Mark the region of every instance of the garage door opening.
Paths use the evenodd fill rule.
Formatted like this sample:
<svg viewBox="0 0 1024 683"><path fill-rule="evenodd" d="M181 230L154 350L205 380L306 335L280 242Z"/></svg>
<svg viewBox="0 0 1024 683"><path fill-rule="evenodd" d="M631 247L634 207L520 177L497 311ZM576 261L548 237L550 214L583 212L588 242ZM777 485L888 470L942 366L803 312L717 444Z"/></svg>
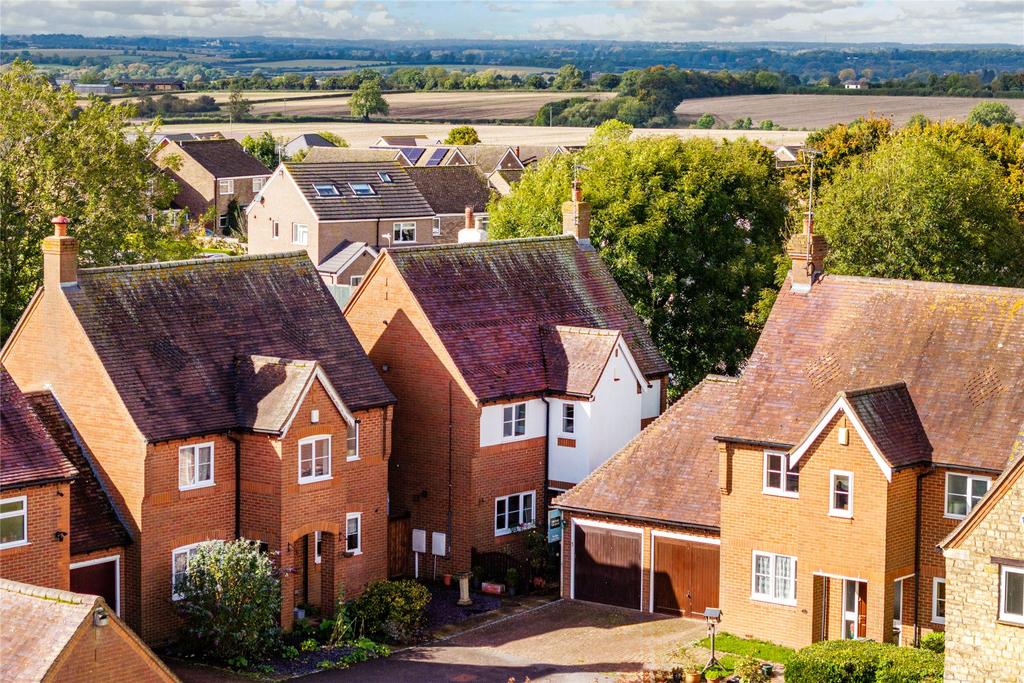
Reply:
<svg viewBox="0 0 1024 683"><path fill-rule="evenodd" d="M642 534L640 530L635 531L574 523L572 552L572 597L576 599L636 609L641 609L641 594L642 572L641 568Z"/></svg>
<svg viewBox="0 0 1024 683"><path fill-rule="evenodd" d="M719 591L719 545L707 542L691 540L683 537L654 534L653 539L653 560L652 564L653 582L652 609L656 612L678 616L701 617L706 607L718 607Z"/></svg>
<svg viewBox="0 0 1024 683"><path fill-rule="evenodd" d="M70 564L70 590L77 593L97 595L103 598L116 614L120 615L120 607L119 594L120 590L119 563L119 556L112 556L103 558Z"/></svg>

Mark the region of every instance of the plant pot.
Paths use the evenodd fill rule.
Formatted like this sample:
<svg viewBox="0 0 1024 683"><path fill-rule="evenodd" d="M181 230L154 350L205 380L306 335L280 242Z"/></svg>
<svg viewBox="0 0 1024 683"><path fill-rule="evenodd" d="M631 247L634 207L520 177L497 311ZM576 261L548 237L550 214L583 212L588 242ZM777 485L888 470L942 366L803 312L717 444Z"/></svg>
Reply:
<svg viewBox="0 0 1024 683"><path fill-rule="evenodd" d="M443 577L443 582L446 587L450 587L452 582L452 575L450 574L444 574Z"/></svg>
<svg viewBox="0 0 1024 683"><path fill-rule="evenodd" d="M542 589L546 586L546 582L543 576L537 576L533 578L533 585L535 588Z"/></svg>
<svg viewBox="0 0 1024 683"><path fill-rule="evenodd" d="M699 683L702 679L702 674L698 672L696 673L686 673L684 679L686 683Z"/></svg>
<svg viewBox="0 0 1024 683"><path fill-rule="evenodd" d="M770 663L765 663L761 665L762 672L765 676L770 677L773 675L773 665Z"/></svg>

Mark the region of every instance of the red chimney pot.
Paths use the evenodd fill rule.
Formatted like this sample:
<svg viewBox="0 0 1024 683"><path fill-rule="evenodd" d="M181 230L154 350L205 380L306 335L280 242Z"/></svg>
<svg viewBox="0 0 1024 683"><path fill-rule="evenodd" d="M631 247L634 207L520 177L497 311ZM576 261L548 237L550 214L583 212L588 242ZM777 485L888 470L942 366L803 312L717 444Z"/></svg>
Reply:
<svg viewBox="0 0 1024 683"><path fill-rule="evenodd" d="M60 237L67 236L67 227L70 221L66 216L60 215L52 218L51 222L54 226L55 230L54 235Z"/></svg>
<svg viewBox="0 0 1024 683"><path fill-rule="evenodd" d="M470 229L474 227L474 212L472 206L465 206L465 228Z"/></svg>

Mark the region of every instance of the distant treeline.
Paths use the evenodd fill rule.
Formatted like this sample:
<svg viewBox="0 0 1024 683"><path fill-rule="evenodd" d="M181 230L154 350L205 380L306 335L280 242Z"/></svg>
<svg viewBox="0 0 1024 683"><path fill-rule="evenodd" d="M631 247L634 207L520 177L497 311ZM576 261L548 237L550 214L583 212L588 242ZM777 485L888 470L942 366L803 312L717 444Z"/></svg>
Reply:
<svg viewBox="0 0 1024 683"><path fill-rule="evenodd" d="M168 94L164 94L158 98L148 97L141 97L136 105L138 114L143 117L152 117L158 115L211 112L219 111L220 107L213 98L207 95L202 95L193 99L185 99Z"/></svg>

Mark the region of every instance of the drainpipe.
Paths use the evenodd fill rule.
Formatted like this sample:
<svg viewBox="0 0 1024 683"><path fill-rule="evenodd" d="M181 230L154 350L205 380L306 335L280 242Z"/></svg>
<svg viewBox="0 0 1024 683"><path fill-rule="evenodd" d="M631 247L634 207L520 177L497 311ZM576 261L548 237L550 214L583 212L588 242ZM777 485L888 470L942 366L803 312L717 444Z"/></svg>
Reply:
<svg viewBox="0 0 1024 683"><path fill-rule="evenodd" d="M453 493L453 422L452 409L453 405L452 388L452 379L449 377L448 390L448 492L446 553L450 559L453 559L451 550L452 546L452 515Z"/></svg>
<svg viewBox="0 0 1024 683"><path fill-rule="evenodd" d="M541 395L541 399L545 404L545 434L546 438L545 451L544 478L544 498L545 504L544 509L546 513L548 502L548 492L550 488L550 471L551 449L551 440L550 417L551 405L547 397Z"/></svg>
<svg viewBox="0 0 1024 683"><path fill-rule="evenodd" d="M920 603L920 573L923 495L923 479L935 473L935 468L933 464L925 471L918 474L916 479L915 524L914 569L914 647L920 647L920 621L919 617Z"/></svg>
<svg viewBox="0 0 1024 683"><path fill-rule="evenodd" d="M241 501L241 440L230 432L225 436L234 443L235 488L234 514L235 528L235 536L236 540L241 538L241 523L240 519Z"/></svg>

